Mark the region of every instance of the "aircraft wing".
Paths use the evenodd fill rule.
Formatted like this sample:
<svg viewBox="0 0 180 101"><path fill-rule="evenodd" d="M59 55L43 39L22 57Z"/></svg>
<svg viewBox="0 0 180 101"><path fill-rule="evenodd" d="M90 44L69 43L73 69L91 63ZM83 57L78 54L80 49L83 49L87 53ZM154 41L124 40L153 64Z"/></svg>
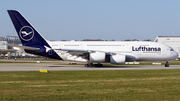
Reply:
<svg viewBox="0 0 180 101"><path fill-rule="evenodd" d="M87 50L83 50L73 49L53 49L55 50L59 50L71 52L89 52Z"/></svg>
<svg viewBox="0 0 180 101"><path fill-rule="evenodd" d="M69 53L73 52L84 53L88 53L95 52L97 51L90 50L86 50L74 49L53 49L56 50L60 50L69 52Z"/></svg>
<svg viewBox="0 0 180 101"><path fill-rule="evenodd" d="M17 47L22 49L31 50L39 50L39 48L32 47L24 46L17 45L13 44L4 44L12 47Z"/></svg>
<svg viewBox="0 0 180 101"><path fill-rule="evenodd" d="M109 55L114 54L116 53L105 52L105 51L91 50L87 50L73 49L55 49L53 50L58 50L67 51L69 53L83 53L83 54L87 53L91 53L100 52L108 54Z"/></svg>
<svg viewBox="0 0 180 101"><path fill-rule="evenodd" d="M105 53L105 54L110 56L113 55L123 55L119 53L108 52L95 50L86 50L72 49L55 49L53 50L58 50L67 51L67 53L71 54L73 56L82 57L80 58L84 58L88 55L87 54L98 52ZM126 56L126 60L127 62L131 61L135 61L137 59L133 56L129 55L124 55Z"/></svg>

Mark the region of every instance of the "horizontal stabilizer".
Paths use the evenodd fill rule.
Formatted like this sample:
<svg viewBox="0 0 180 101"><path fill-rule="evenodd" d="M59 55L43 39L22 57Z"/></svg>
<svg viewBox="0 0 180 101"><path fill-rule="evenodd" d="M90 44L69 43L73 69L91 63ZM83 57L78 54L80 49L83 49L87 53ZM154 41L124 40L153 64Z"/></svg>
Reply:
<svg viewBox="0 0 180 101"><path fill-rule="evenodd" d="M23 46L12 44L4 44L12 47L16 47L28 50L39 50L40 48L29 47L27 46Z"/></svg>

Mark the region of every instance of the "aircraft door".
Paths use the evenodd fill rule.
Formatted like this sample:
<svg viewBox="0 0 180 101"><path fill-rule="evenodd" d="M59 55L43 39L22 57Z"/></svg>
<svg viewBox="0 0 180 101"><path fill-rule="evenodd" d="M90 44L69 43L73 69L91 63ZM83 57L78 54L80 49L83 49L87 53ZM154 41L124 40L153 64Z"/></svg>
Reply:
<svg viewBox="0 0 180 101"><path fill-rule="evenodd" d="M167 52L168 49L163 49L162 51L162 55L165 56Z"/></svg>

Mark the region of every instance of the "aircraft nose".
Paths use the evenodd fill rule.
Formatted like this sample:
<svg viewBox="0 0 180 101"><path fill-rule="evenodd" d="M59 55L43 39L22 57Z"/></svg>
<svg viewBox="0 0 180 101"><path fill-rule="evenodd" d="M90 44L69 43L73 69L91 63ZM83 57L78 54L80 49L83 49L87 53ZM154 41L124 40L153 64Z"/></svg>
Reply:
<svg viewBox="0 0 180 101"><path fill-rule="evenodd" d="M179 55L175 50L173 53L174 54L172 54L175 59L177 59Z"/></svg>

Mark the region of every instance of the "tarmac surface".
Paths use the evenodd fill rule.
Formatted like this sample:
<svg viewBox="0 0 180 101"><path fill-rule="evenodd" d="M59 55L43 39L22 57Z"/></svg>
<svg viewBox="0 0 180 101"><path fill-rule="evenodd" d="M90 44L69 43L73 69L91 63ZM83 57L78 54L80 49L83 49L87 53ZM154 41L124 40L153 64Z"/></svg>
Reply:
<svg viewBox="0 0 180 101"><path fill-rule="evenodd" d="M100 67L84 67L84 65L72 65L66 64L54 63L51 62L47 63L0 63L0 71L39 71L41 69L51 71L64 71L79 70L77 71L82 70L143 70L150 69L148 70L155 69L180 69L180 65L170 65L170 67L164 67L164 65L125 65L127 66L123 65L108 66Z"/></svg>

